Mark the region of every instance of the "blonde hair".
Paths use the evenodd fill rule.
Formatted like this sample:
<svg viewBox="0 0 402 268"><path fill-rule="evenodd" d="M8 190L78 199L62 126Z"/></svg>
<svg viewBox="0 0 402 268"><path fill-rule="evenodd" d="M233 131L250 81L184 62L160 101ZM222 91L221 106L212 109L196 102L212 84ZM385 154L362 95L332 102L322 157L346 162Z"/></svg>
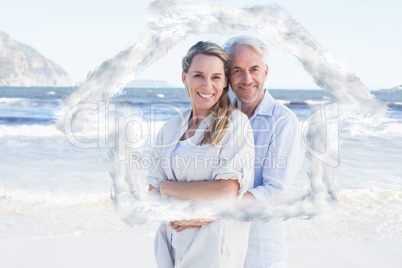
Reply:
<svg viewBox="0 0 402 268"><path fill-rule="evenodd" d="M211 107L210 112L212 115L212 121L208 128L205 130L203 139L200 141L199 145L208 144L212 144L213 147L222 140L226 133L230 123L232 112L234 108L232 105L229 95L229 83L223 90L222 94L216 104ZM229 68L229 57L223 50L223 49L216 44L211 42L200 41L191 47L182 61L182 68L185 73L187 73L195 56L201 54L215 56L223 61L225 77L228 78Z"/></svg>

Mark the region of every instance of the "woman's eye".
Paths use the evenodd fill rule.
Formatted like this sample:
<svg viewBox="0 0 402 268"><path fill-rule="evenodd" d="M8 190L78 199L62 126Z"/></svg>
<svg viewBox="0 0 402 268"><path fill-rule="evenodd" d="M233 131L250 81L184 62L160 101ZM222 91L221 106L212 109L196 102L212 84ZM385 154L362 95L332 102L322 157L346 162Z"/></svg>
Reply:
<svg viewBox="0 0 402 268"><path fill-rule="evenodd" d="M222 78L219 76L215 76L214 75L213 79L217 80Z"/></svg>
<svg viewBox="0 0 402 268"><path fill-rule="evenodd" d="M203 77L199 74L194 75L195 78L198 78Z"/></svg>

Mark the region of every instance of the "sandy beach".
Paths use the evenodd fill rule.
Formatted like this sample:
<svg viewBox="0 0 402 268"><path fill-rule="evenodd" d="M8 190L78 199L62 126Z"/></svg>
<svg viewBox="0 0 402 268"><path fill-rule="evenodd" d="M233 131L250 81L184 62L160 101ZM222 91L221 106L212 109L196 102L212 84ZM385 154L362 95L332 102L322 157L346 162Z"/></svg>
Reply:
<svg viewBox="0 0 402 268"><path fill-rule="evenodd" d="M153 237L131 236L74 236L72 237L40 238L1 238L0 243L0 267L61 267L96 267L100 268L115 267L126 268L124 267L149 268L156 267L153 257ZM288 267L325 267L329 268L336 267L350 268L361 267L369 268L386 267L400 267L402 260L401 252L402 248L402 242L345 241L313 241L289 240L289 258Z"/></svg>

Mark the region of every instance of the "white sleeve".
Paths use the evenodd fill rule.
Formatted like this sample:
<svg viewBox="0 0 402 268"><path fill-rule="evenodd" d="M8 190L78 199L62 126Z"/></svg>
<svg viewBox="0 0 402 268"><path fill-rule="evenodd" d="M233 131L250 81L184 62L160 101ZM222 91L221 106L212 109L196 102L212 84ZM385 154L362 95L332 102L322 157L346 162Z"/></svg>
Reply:
<svg viewBox="0 0 402 268"><path fill-rule="evenodd" d="M157 189L159 190L162 182L167 179L167 176L164 167L166 164L162 156L163 137L164 133L164 127L162 127L162 128L159 132L156 138L155 144L149 159L149 164L147 181L149 185L151 185Z"/></svg>
<svg viewBox="0 0 402 268"><path fill-rule="evenodd" d="M239 114L232 117L232 121L226 134L223 140L215 146L220 146L221 151L220 152L218 169L217 167L214 171L211 177L215 180L225 180L230 179L239 181L240 188L237 199L241 199L245 192L252 188L254 180L254 167L253 163L255 154L253 132L248 118L240 112L236 112Z"/></svg>

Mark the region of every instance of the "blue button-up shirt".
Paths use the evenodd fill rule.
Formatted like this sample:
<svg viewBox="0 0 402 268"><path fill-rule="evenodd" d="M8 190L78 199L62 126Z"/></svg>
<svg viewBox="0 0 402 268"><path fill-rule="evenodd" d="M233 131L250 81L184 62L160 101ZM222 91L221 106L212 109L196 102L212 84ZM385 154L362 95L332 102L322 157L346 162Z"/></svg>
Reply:
<svg viewBox="0 0 402 268"><path fill-rule="evenodd" d="M248 191L256 198L258 202L265 203L274 197L289 190L294 179L304 160L304 149L302 143L302 137L297 117L290 109L277 101L265 90L264 96L250 120L254 135L255 147L255 175L254 188ZM272 265L277 265L277 267L286 267L280 265L286 265L286 223L278 219L274 219L267 222L256 221L252 223L250 231L249 244L246 260L244 267L268 267ZM236 98L234 101L236 105Z"/></svg>
<svg viewBox="0 0 402 268"><path fill-rule="evenodd" d="M254 188L248 191L260 202L264 202L290 188L293 181L304 160L304 149L302 143L302 137L297 117L289 108L275 100L266 90L264 96L250 120L253 130L256 149L255 162L255 175Z"/></svg>

